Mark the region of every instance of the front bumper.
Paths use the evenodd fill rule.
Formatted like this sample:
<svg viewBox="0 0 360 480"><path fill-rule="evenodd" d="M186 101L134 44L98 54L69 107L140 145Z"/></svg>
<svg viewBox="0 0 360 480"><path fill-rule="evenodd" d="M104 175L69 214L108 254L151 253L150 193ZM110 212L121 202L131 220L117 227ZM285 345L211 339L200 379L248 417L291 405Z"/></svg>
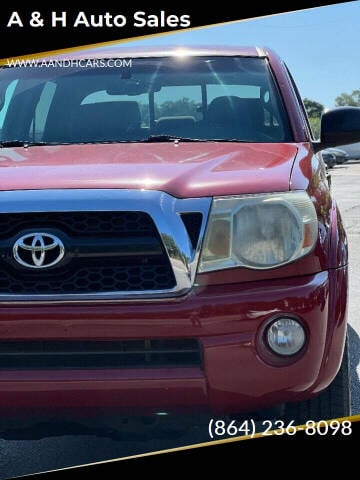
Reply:
<svg viewBox="0 0 360 480"><path fill-rule="evenodd" d="M197 287L185 297L172 300L159 300L155 302L52 305L3 305L0 309L0 340L88 340L197 338L202 346L202 365L197 367L106 369L74 369L0 370L0 409L22 414L30 411L53 411L63 409L120 409L129 414L134 412L185 411L206 410L231 413L257 409L279 403L306 398L326 387L336 375L342 358L346 328L347 266L312 275L295 278L217 286ZM261 332L265 323L272 317L284 314L295 315L301 319L308 333L308 341L304 352L294 361L280 365L265 358L261 352Z"/></svg>

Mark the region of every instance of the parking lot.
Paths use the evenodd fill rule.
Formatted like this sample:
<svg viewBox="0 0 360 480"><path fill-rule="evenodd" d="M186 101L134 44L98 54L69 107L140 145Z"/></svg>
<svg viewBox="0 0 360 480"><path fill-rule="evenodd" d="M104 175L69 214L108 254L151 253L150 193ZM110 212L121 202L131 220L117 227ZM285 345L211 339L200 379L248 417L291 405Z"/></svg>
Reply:
<svg viewBox="0 0 360 480"><path fill-rule="evenodd" d="M360 317L359 313L360 309L360 299L359 295L360 287L360 181L360 161L350 161L337 166L331 170L333 192L340 208L347 233L349 242L350 276L349 309L348 313L350 348L352 393L352 414L360 414L360 385L359 381L360 373Z"/></svg>
<svg viewBox="0 0 360 480"><path fill-rule="evenodd" d="M82 464L167 448L209 440L206 417L200 419L194 424L193 419L187 424L181 419L182 428L178 428L179 422L175 419L173 424L161 429L144 423L141 419L122 426L115 435L109 428L98 430L94 429L84 430L74 434L72 425L51 427L46 426L39 432L39 439L22 440L0 439L0 480L13 476L49 470L77 464ZM360 289L360 162L350 161L331 170L333 191L340 207L348 235L350 255L350 278L349 329L351 365L352 399L353 414L360 414L360 384L359 380L360 368L360 297L359 293Z"/></svg>

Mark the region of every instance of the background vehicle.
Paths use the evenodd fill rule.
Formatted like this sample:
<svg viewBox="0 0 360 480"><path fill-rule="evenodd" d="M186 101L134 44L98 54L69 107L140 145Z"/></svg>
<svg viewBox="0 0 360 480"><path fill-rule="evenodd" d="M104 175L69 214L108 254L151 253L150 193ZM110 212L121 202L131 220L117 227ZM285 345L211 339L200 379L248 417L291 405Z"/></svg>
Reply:
<svg viewBox="0 0 360 480"><path fill-rule="evenodd" d="M323 152L330 153L334 155L336 160L336 164L342 164L351 158L350 157L350 156L346 151L339 148L330 148L328 149L327 149Z"/></svg>
<svg viewBox="0 0 360 480"><path fill-rule="evenodd" d="M341 149L347 152L349 156L349 158L355 160L359 160L360 158L360 143L353 143L355 144L345 145L341 145Z"/></svg>
<svg viewBox="0 0 360 480"><path fill-rule="evenodd" d="M337 158L335 154L331 151L327 150L323 150L325 151L322 151L322 157L324 161L329 169L333 168L337 163Z"/></svg>
<svg viewBox="0 0 360 480"><path fill-rule="evenodd" d="M0 73L4 102L1 128L0 243L0 408L7 416L69 411L170 412L203 410L221 414L274 408L302 422L311 411L311 419L349 415L348 360L346 352L347 244L341 216L331 194L320 150L360 139L360 109L340 108L322 115L321 142L313 142L298 90L284 64L271 50L258 48L194 48L180 55L176 49L130 50L111 48L74 54L74 59L110 61L108 67L3 68ZM119 70L109 65L114 58L130 59Z"/></svg>

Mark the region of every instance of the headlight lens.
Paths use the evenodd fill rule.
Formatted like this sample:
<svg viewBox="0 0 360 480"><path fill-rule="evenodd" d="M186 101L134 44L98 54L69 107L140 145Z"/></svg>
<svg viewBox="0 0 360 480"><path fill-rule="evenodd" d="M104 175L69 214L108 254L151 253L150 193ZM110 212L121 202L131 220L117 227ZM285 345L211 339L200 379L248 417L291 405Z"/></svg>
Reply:
<svg viewBox="0 0 360 480"><path fill-rule="evenodd" d="M316 243L318 232L317 215L313 204L307 193L302 191L271 194L249 195L214 198L206 233L198 271L202 272L240 266L255 269L269 269L289 263L305 255L311 251Z"/></svg>

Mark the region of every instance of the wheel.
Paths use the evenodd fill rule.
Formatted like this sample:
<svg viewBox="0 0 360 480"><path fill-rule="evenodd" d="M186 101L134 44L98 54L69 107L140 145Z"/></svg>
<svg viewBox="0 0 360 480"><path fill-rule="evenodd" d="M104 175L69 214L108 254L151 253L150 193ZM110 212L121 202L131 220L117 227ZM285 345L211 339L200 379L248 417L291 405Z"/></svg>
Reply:
<svg viewBox="0 0 360 480"><path fill-rule="evenodd" d="M337 375L331 384L322 392L316 397L305 401L294 403L290 403L286 405L285 414L287 420L295 420L296 424L300 425L305 423L309 420L316 420L314 421L340 418L350 416L351 412L350 387L349 363L348 342L348 337L346 340L341 366Z"/></svg>

